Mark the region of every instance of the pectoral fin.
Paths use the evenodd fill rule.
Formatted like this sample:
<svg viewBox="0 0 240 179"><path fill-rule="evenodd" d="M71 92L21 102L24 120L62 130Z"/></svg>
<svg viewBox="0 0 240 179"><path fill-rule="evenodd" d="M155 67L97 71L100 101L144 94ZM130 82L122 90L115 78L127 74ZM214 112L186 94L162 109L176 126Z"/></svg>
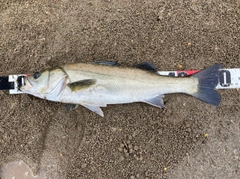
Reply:
<svg viewBox="0 0 240 179"><path fill-rule="evenodd" d="M67 84L68 87L74 92L80 90L82 90L88 88L96 83L96 80L94 79L87 79L79 81L78 81L71 83Z"/></svg>
<svg viewBox="0 0 240 179"><path fill-rule="evenodd" d="M103 117L104 117L104 116L103 112L99 106L95 106L82 104L81 105L87 108L93 112L97 113L98 114Z"/></svg>
<svg viewBox="0 0 240 179"><path fill-rule="evenodd" d="M143 102L145 102L156 107L160 107L160 108L164 107L164 103L163 99L164 95L159 95L159 96L149 99L148 99Z"/></svg>

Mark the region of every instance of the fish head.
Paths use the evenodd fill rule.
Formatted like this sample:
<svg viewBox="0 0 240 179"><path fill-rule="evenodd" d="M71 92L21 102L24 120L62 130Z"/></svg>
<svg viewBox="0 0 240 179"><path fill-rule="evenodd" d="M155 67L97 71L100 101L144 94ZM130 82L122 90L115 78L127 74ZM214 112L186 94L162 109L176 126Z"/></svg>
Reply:
<svg viewBox="0 0 240 179"><path fill-rule="evenodd" d="M60 67L53 67L55 68L50 68L43 71L37 72L24 78L25 85L23 85L20 89L22 92L34 95L35 96L42 98L50 99L54 100L54 98L57 98L66 85L67 83L67 75L64 70Z"/></svg>

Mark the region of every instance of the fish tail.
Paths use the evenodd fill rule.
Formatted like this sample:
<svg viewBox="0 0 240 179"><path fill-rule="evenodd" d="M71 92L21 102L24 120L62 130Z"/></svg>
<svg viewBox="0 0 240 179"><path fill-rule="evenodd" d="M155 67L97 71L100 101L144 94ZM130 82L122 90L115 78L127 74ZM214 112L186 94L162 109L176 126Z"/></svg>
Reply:
<svg viewBox="0 0 240 179"><path fill-rule="evenodd" d="M213 66L201 71L194 75L192 76L196 78L197 78L199 82L198 85L198 91L192 95L197 98L210 104L217 106L220 104L221 98L220 94L215 90L216 86L218 85L219 77L219 70L224 67L223 66L222 64L217 64Z"/></svg>

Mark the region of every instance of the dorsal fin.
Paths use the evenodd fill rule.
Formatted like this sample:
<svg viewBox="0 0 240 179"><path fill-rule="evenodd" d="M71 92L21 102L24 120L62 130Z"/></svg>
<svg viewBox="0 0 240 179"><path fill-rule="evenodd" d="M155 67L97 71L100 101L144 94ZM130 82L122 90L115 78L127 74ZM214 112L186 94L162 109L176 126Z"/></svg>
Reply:
<svg viewBox="0 0 240 179"><path fill-rule="evenodd" d="M93 62L93 63L101 65L114 66L119 66L121 65L117 62L109 61L97 61Z"/></svg>
<svg viewBox="0 0 240 179"><path fill-rule="evenodd" d="M153 72L157 72L157 70L153 63L149 62L146 62L136 65L136 69L137 68L144 70L150 71Z"/></svg>

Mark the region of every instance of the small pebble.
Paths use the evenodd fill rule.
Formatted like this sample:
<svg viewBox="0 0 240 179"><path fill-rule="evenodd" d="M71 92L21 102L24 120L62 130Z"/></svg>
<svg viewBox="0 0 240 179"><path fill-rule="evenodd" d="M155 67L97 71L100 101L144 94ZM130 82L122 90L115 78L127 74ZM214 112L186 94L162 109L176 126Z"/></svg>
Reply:
<svg viewBox="0 0 240 179"><path fill-rule="evenodd" d="M140 148L138 146L134 146L134 150L136 151Z"/></svg>
<svg viewBox="0 0 240 179"><path fill-rule="evenodd" d="M124 160L125 159L124 156L121 156L119 159L120 162Z"/></svg>
<svg viewBox="0 0 240 179"><path fill-rule="evenodd" d="M158 134L161 135L162 135L163 131L162 129L158 129Z"/></svg>
<svg viewBox="0 0 240 179"><path fill-rule="evenodd" d="M120 147L123 148L124 146L123 142L122 144L121 142Z"/></svg>
<svg viewBox="0 0 240 179"><path fill-rule="evenodd" d="M132 154L133 153L133 149L129 149L129 153Z"/></svg>
<svg viewBox="0 0 240 179"><path fill-rule="evenodd" d="M0 127L0 133L4 133L4 128Z"/></svg>
<svg viewBox="0 0 240 179"><path fill-rule="evenodd" d="M128 147L130 149L132 149L132 144L129 144Z"/></svg>
<svg viewBox="0 0 240 179"><path fill-rule="evenodd" d="M191 128L187 128L186 131L190 133L191 132Z"/></svg>
<svg viewBox="0 0 240 179"><path fill-rule="evenodd" d="M184 67L180 64L178 66L179 71L180 70Z"/></svg>
<svg viewBox="0 0 240 179"><path fill-rule="evenodd" d="M87 166L86 162L85 164L84 162L81 166L82 169L86 168Z"/></svg>

